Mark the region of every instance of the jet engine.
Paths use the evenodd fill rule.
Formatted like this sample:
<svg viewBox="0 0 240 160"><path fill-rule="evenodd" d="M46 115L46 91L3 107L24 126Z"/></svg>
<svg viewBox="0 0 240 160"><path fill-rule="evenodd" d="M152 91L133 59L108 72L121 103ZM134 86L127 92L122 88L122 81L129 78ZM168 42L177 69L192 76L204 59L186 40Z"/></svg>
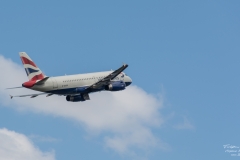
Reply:
<svg viewBox="0 0 240 160"><path fill-rule="evenodd" d="M66 99L67 101L76 102L88 100L90 100L89 95L87 94L80 94L82 95L69 96L71 95L66 96Z"/></svg>
<svg viewBox="0 0 240 160"><path fill-rule="evenodd" d="M112 82L112 83L106 86L105 85L105 90L113 91L117 91L124 90L126 86L126 84L122 81L115 81L117 82Z"/></svg>

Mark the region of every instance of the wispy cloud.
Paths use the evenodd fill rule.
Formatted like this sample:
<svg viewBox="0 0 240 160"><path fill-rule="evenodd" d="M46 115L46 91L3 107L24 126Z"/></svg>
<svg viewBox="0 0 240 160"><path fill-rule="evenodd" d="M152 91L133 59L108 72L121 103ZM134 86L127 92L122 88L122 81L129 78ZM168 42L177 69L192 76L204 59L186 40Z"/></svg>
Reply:
<svg viewBox="0 0 240 160"><path fill-rule="evenodd" d="M195 128L185 116L183 118L183 122L178 124L173 127L180 130L183 129L194 129Z"/></svg>
<svg viewBox="0 0 240 160"><path fill-rule="evenodd" d="M118 92L104 92L92 94L90 95L91 99L90 101L75 103L67 102L63 96L52 96L47 98L43 96L32 99L28 98L15 98L11 100L5 90L0 91L1 103L7 106L11 106L19 110L25 110L62 117L74 120L82 124L88 133L93 134L97 133L104 134L105 147L106 146L120 153L127 153L133 149L142 149L154 147L162 147L163 145L158 136L154 135L151 129L155 127L159 127L164 121L159 111L162 107L162 98L149 94L137 86L129 86L126 90ZM9 60L0 55L0 68L4 68L4 70L0 70L0 88L4 88L14 86L19 86L22 82L27 81L27 79L23 68L10 60ZM32 91L21 89L16 90L11 90L11 94L22 94L31 93Z"/></svg>
<svg viewBox="0 0 240 160"><path fill-rule="evenodd" d="M54 152L43 152L34 146L30 139L24 135L16 132L7 130L6 128L2 128L1 130L0 128L0 159L3 160L11 160L15 159L20 160L32 159L37 160L53 160L55 159Z"/></svg>
<svg viewBox="0 0 240 160"><path fill-rule="evenodd" d="M29 135L31 136L27 136L34 141L39 142L50 142L50 143L54 142L58 142L61 140L58 139L46 136L45 138L45 136L35 135Z"/></svg>

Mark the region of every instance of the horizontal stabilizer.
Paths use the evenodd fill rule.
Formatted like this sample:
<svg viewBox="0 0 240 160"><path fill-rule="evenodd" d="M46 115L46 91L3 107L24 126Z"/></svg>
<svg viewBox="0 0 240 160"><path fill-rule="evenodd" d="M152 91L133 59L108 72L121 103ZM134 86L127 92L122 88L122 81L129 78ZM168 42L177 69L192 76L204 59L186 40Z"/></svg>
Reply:
<svg viewBox="0 0 240 160"><path fill-rule="evenodd" d="M49 78L50 77L46 77L41 80L35 83L34 85L41 85L45 83Z"/></svg>
<svg viewBox="0 0 240 160"><path fill-rule="evenodd" d="M15 97L28 97L29 95L30 98L34 98L40 95L49 94L47 93L38 93L40 94L35 94L21 95L14 96L10 95L10 97L11 99Z"/></svg>
<svg viewBox="0 0 240 160"><path fill-rule="evenodd" d="M12 89L23 88L22 85L21 87L17 87L7 88L5 89Z"/></svg>

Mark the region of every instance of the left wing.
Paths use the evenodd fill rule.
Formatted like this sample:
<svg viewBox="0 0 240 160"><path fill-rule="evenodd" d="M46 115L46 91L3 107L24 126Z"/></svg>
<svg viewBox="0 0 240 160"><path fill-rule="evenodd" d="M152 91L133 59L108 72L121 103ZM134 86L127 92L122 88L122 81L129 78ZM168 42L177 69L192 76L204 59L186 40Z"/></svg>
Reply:
<svg viewBox="0 0 240 160"><path fill-rule="evenodd" d="M14 97L26 97L30 96L30 98L34 98L40 95L48 94L50 93L40 93L38 94L32 94L24 95L20 95L14 96L10 95L11 99Z"/></svg>
<svg viewBox="0 0 240 160"><path fill-rule="evenodd" d="M96 89L100 88L105 85L108 85L109 82L116 77L124 70L129 66L126 64L124 64L124 65L110 74L104 78L88 87L85 89Z"/></svg>

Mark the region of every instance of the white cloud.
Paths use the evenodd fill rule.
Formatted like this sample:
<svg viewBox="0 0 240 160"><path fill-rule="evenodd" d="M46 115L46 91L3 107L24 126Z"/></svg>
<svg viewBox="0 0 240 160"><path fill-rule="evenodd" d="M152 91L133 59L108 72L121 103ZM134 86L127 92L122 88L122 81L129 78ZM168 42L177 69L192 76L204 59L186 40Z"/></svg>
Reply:
<svg viewBox="0 0 240 160"><path fill-rule="evenodd" d="M25 160L29 159L40 160L54 160L54 153L52 152L43 152L41 151L33 145L33 143L24 135L19 133L13 132L15 131L10 131L4 128L3 128L1 129L0 130L0 160Z"/></svg>
<svg viewBox="0 0 240 160"><path fill-rule="evenodd" d="M160 97L157 97L147 93L137 86L129 86L126 90L118 92L107 92L95 93L90 95L91 101L73 103L66 101L64 96L52 96L47 98L44 96L40 96L32 99L30 98L15 98L11 100L5 90L0 91L1 102L7 106L12 106L19 110L29 110L36 112L48 114L63 117L77 121L84 126L89 133L96 134L104 133L105 138L104 140L107 147L111 148L120 153L126 153L131 149L142 149L154 147L162 147L159 138L154 135L151 130L152 127L158 127L164 122L159 112L162 107L162 101ZM6 59L2 56L0 56L0 75L0 88L3 88L15 86L20 86L25 81L27 81L27 77L22 66L20 66L11 61ZM15 95L22 94L31 93L32 91L24 89L10 90L10 92Z"/></svg>

